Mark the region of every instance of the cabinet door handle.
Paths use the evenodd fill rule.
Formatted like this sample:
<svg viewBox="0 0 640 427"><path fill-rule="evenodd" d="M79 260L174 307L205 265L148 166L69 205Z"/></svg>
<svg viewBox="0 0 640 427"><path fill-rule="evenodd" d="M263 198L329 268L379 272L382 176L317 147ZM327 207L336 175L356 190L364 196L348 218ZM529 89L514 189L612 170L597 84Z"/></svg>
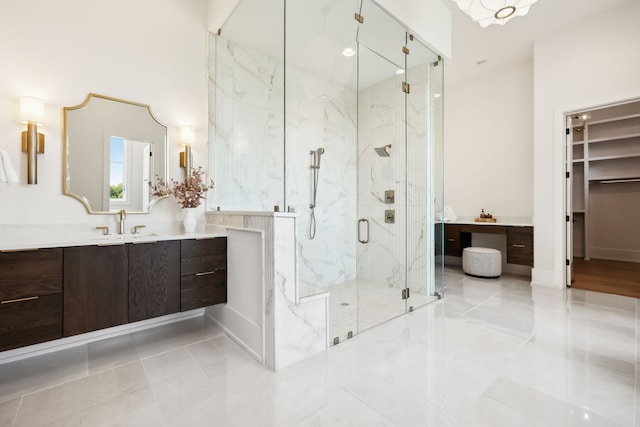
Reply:
<svg viewBox="0 0 640 427"><path fill-rule="evenodd" d="M453 238L448 238L447 241L451 242L455 242L455 239Z"/></svg>
<svg viewBox="0 0 640 427"><path fill-rule="evenodd" d="M512 247L520 248L524 248L527 246L523 244L512 244Z"/></svg>
<svg viewBox="0 0 640 427"><path fill-rule="evenodd" d="M4 300L0 302L0 304L7 304L20 302L32 300L36 300L40 297L36 296L30 296L32 297L17 298L19 299Z"/></svg>
<svg viewBox="0 0 640 427"><path fill-rule="evenodd" d="M198 276L202 276L214 274L219 270L214 270L210 271L197 273L195 274L196 278Z"/></svg>

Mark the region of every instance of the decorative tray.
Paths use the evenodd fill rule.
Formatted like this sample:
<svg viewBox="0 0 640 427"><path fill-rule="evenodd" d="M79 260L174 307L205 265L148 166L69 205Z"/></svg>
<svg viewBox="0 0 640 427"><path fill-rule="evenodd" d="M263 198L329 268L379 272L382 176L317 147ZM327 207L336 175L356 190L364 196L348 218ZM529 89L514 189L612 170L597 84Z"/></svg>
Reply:
<svg viewBox="0 0 640 427"><path fill-rule="evenodd" d="M496 218L474 218L474 222L481 222L494 223L496 222Z"/></svg>

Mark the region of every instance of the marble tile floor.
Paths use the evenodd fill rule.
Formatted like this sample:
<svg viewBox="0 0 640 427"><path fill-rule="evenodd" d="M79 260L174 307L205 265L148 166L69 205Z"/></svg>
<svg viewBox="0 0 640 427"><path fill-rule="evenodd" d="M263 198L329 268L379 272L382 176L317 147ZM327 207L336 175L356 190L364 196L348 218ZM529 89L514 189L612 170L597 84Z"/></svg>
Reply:
<svg viewBox="0 0 640 427"><path fill-rule="evenodd" d="M445 298L363 332L319 355L276 372L267 371L205 318L197 318L0 366L0 426L395 426L533 426L640 426L638 351L640 321L637 299L578 290L560 291L530 287L526 278L504 275L499 279L475 279L461 275L456 269L446 269Z"/></svg>

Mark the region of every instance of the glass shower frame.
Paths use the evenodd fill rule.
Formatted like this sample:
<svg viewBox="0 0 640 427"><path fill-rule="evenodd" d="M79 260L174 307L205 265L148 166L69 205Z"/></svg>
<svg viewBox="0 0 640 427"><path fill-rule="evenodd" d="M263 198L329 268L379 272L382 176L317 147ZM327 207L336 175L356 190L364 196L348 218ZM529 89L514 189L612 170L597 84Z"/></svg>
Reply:
<svg viewBox="0 0 640 427"><path fill-rule="evenodd" d="M210 134L215 134L210 157L216 188L207 209L269 211L275 208L297 212L298 276L305 293L329 290L333 302L330 322L342 321L339 332L332 322L331 342L343 340L369 327L433 301L443 295L442 242L441 226L434 219L444 203L442 176L442 61L397 21L371 0L328 1L294 0L243 0L218 35L212 35L215 90L210 96L214 121ZM366 298L379 289L382 304L393 307L377 320L366 313L384 310ZM363 123L376 118L387 119L386 137L384 127L365 129ZM247 18L256 14L271 25L266 33L255 26L263 25ZM311 204L315 210L316 236L309 239ZM380 289L365 286L373 278L384 277ZM373 149L388 146L389 157L379 157ZM386 210L395 210L395 223L386 223ZM386 88L366 100L366 88L373 94L375 85ZM385 204L385 190L393 190L395 200ZM373 245L378 244L378 254L365 258ZM369 220L369 235L364 232L362 219ZM377 76L367 71L380 71L383 67L389 72ZM346 48L353 48L355 56L343 55ZM403 92L403 82L412 86L409 93ZM411 180L409 175L420 179L420 186ZM362 241L370 240L368 248Z"/></svg>

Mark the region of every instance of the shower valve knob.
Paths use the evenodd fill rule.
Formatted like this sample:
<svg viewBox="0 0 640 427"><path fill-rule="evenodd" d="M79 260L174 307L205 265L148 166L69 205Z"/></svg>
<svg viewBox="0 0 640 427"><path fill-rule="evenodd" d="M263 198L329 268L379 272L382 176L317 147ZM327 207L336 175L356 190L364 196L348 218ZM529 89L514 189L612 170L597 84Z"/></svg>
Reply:
<svg viewBox="0 0 640 427"><path fill-rule="evenodd" d="M393 204L395 201L395 191L393 190L386 190L384 194L384 200L386 204Z"/></svg>

